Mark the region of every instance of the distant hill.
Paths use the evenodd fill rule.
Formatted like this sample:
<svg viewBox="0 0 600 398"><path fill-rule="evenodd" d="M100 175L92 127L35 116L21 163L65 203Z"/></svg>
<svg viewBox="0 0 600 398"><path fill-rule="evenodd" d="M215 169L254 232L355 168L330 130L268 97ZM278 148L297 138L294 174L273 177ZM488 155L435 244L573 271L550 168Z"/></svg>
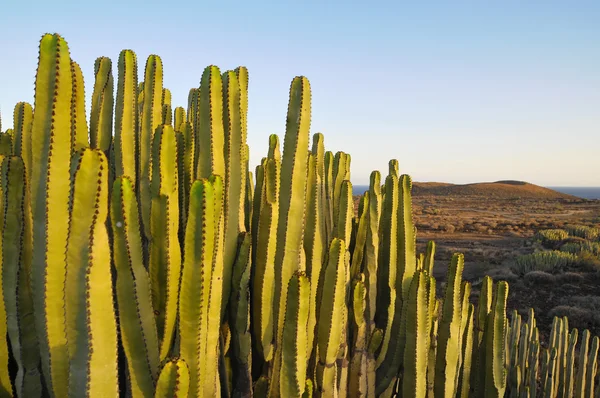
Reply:
<svg viewBox="0 0 600 398"><path fill-rule="evenodd" d="M414 182L412 192L414 196L424 196L428 195L441 196L482 196L491 197L499 199L520 198L553 199L580 199L574 196L566 194L547 188L521 181L507 180L503 181L465 184L455 184L432 182Z"/></svg>

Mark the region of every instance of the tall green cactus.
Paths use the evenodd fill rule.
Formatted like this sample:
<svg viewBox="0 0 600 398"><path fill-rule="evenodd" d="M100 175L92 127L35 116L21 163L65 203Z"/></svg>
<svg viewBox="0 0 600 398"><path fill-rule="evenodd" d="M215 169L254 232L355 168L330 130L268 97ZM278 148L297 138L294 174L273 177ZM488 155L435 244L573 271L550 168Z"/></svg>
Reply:
<svg viewBox="0 0 600 398"><path fill-rule="evenodd" d="M71 110L71 135L73 150L79 150L89 146L88 131L88 126L85 112L85 95L83 74L79 65L75 62L71 60L72 87ZM107 107L106 112L110 112L110 122L112 126L112 108ZM107 99L107 106L109 101L108 99Z"/></svg>
<svg viewBox="0 0 600 398"><path fill-rule="evenodd" d="M67 396L69 363L65 328L64 295L66 259L65 254L69 221L70 168L71 148L70 110L72 86L69 51L66 41L58 35L45 34L41 39L39 63L36 77L35 108L31 138L32 149L31 201L33 225L32 285L36 325L40 347L42 368L47 388L52 396L61 397Z"/></svg>
<svg viewBox="0 0 600 398"><path fill-rule="evenodd" d="M302 397L306 387L306 367L309 355L308 350L307 330L310 298L310 281L303 271L298 271L293 274L289 282L286 299L285 316L283 324L281 362L281 371L279 393L285 397Z"/></svg>
<svg viewBox="0 0 600 398"><path fill-rule="evenodd" d="M451 265L448 271L448 278L440 322L438 328L438 336L436 366L435 393L435 397L451 397L455 395L459 359L462 346L460 337L461 317L461 289L462 275L464 264L464 257L460 254L453 255Z"/></svg>
<svg viewBox="0 0 600 398"><path fill-rule="evenodd" d="M114 104L113 87L112 63L110 59L106 57L99 57L95 63L95 82L92 100L90 122L90 147L97 148L107 153L110 147L112 134L112 117Z"/></svg>
<svg viewBox="0 0 600 398"><path fill-rule="evenodd" d="M223 74L223 118L224 132L225 186L225 199L224 212L225 220L224 261L225 266L224 275L225 281L230 281L238 245L238 237L241 232L245 232L244 208L246 183L246 162L244 153L245 143L242 131L242 117L241 92L237 74L233 71L228 71ZM229 297L231 284L226 282L223 291L223 312Z"/></svg>
<svg viewBox="0 0 600 398"><path fill-rule="evenodd" d="M173 122L173 126L176 131L181 131L181 124L187 121L186 111L185 108L181 107L177 107L174 109Z"/></svg>
<svg viewBox="0 0 600 398"><path fill-rule="evenodd" d="M190 396L209 397L219 393L219 386L217 374L218 358L216 352L220 323L213 320L220 319L220 308L222 277L222 256L219 252L222 218L223 186L221 177L201 179L194 182L191 190L183 267L181 279L179 314L179 330L181 338L180 349L181 356L190 367Z"/></svg>
<svg viewBox="0 0 600 398"><path fill-rule="evenodd" d="M251 234L244 232L239 235L236 261L233 268L232 283L232 290L230 306L229 321L232 336L231 339L233 370L233 396L249 396L252 392L252 381L251 368L252 364L250 316L250 288L251 262Z"/></svg>
<svg viewBox="0 0 600 398"><path fill-rule="evenodd" d="M35 334L35 326L30 315L33 311L31 298L30 269L31 228L30 215L26 201L25 172L23 161L16 156L6 160L7 171L4 166L0 178L6 177L0 186L5 195L0 200L4 200L3 228L4 233L1 246L2 274L2 288L6 310L7 328L13 355L18 368L14 383L17 397L41 396L41 382L39 370L39 350Z"/></svg>
<svg viewBox="0 0 600 398"><path fill-rule="evenodd" d="M277 342L273 381L276 389L279 383L277 363L280 359L277 354L281 352L281 336L283 332L283 322L286 306L280 305L281 299L287 297L288 283L295 271L304 271L303 256L303 237L304 223L297 221L305 218L305 196L307 173L307 164L311 100L310 87L307 77L295 77L291 85L281 170L281 178L279 202L279 222L277 232L277 243L275 259L275 281L274 310Z"/></svg>
<svg viewBox="0 0 600 398"><path fill-rule="evenodd" d="M253 329L258 351L265 361L271 361L273 356L274 325L273 300L275 285L275 267L274 263L276 246L276 237L279 213L278 208L279 203L278 196L279 188L278 169L280 165L276 159L264 159L264 179L262 195L256 195L254 200L261 200L258 222L254 232L253 244L255 248L253 276L252 282L253 288L252 310L253 314Z"/></svg>
<svg viewBox="0 0 600 398"><path fill-rule="evenodd" d="M139 197L142 222L146 239L150 237L151 190L150 186L152 166L151 152L153 139L156 129L161 123L162 109L161 105L162 99L163 70L161 58L156 55L150 55L147 60L146 65L143 86L143 91L139 91L143 98L140 126L140 132L138 148L139 152L139 176L138 180L139 186Z"/></svg>
<svg viewBox="0 0 600 398"><path fill-rule="evenodd" d="M9 373L9 349L7 340L5 338L0 340L0 394L4 396L13 397L13 390ZM5 209L7 205L8 197L7 198L9 181L8 182L9 157L0 155L0 209L3 209L0 213L0 231L4 237L6 235L5 230L6 226L5 223ZM2 336L6 336L8 331L8 315L13 315L14 312L11 303L17 300L3 300L0 300L0 332ZM0 287L0 298L9 297L14 297L11 286L7 286L3 283ZM4 267L9 268L9 264L5 261L4 246L4 241L0 247L0 263L2 266L2 273L8 273L8 269L5 272Z"/></svg>
<svg viewBox="0 0 600 398"><path fill-rule="evenodd" d="M179 226L179 204L177 172L177 146L175 133L171 125L163 125L158 127L154 135L152 153L152 165L153 169L151 187L152 198L150 227L151 233L149 273L151 282L153 307L156 315L158 337L160 344L160 360L166 359L172 344L176 318L179 287L179 278L181 267L181 253L178 236Z"/></svg>
<svg viewBox="0 0 600 398"><path fill-rule="evenodd" d="M113 302L113 283L111 273L110 251L105 249L109 246L108 233L105 222L108 214L108 162L102 151L87 149L80 155L75 178L74 197L67 249L67 265L65 295L66 332L70 357L69 388L69 395L77 395L83 392L91 396L113 396L118 394L117 369L117 326ZM91 208L95 208L94 213L87 210Z"/></svg>
<svg viewBox="0 0 600 398"><path fill-rule="evenodd" d="M27 169L30 169L31 159L31 129L33 118L33 108L29 103L23 102L18 102L14 108L13 123L14 129L13 154L16 156L22 157Z"/></svg>
<svg viewBox="0 0 600 398"><path fill-rule="evenodd" d="M136 198L134 185L127 175L115 179L111 201L111 223L113 230L113 257L117 273L116 286L116 294L120 318L119 326L122 343L126 354L131 391L133 398L151 396L159 369L159 343L151 295L150 280L143 262L142 239L142 232L139 222L138 204Z"/></svg>
<svg viewBox="0 0 600 398"><path fill-rule="evenodd" d="M492 306L492 311L487 315L486 330L485 386L485 397L503 397L506 387L506 370L504 366L506 355L506 347L504 342L506 330L506 302L508 295L508 283L504 281L500 281L497 285Z"/></svg>
<svg viewBox="0 0 600 398"><path fill-rule="evenodd" d="M224 151L225 140L224 136L223 113L223 83L220 71L217 66L207 66L203 72L200 87L198 101L198 124L195 128L197 136L195 151L197 160L196 178L207 178L211 175L219 175L225 178L226 174Z"/></svg>
<svg viewBox="0 0 600 398"><path fill-rule="evenodd" d="M118 78L117 93L115 109L115 128L114 145L115 155L114 159L116 176L129 176L132 181L136 181L138 176L138 132L139 126L137 100L137 58L135 53L131 50L122 50L119 56L118 67Z"/></svg>
<svg viewBox="0 0 600 398"><path fill-rule="evenodd" d="M155 393L153 398L184 398L188 396L189 392L190 374L187 364L181 359L171 359L165 363L160 373Z"/></svg>
<svg viewBox="0 0 600 398"><path fill-rule="evenodd" d="M329 249L328 262L324 270L323 285L319 312L317 341L318 351L317 376L317 387L322 397L333 397L337 395L332 380L337 379L336 366L336 361L344 332L345 302L347 278L347 267L345 243L342 239L333 238Z"/></svg>

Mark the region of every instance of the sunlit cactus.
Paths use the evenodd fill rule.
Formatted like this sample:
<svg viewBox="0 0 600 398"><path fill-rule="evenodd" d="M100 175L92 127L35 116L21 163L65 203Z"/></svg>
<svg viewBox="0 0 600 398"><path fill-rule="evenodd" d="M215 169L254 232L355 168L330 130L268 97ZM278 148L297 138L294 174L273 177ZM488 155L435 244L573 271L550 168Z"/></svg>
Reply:
<svg viewBox="0 0 600 398"><path fill-rule="evenodd" d="M291 82L284 135L270 134L264 158L251 170L248 143L248 70L243 66L223 73L215 64L204 68L199 87L191 88L185 108L172 103L171 91L163 87L163 64L157 55L148 56L143 81L138 83L136 54L130 49L119 53L116 94L114 98L112 60L102 56L95 62L90 120L86 121L83 69L71 59L66 41L56 33L41 38L33 106L21 101L14 107L13 128L0 134L0 256L1 272L0 331L8 338L0 343L0 396L33 397L292 397L593 397L597 389L599 338L586 330L570 329L568 318L555 318L548 340L543 342L533 313L507 315L508 283L485 277L479 284L477 301L471 295L472 284L461 279L466 255L455 253L449 265L439 261L433 241L418 255L412 211L412 181L392 158L383 185L380 171L371 172L369 190L354 198L349 153L327 150L323 133L311 134L311 90L308 78L298 75ZM563 270L584 250L594 253L595 244L564 244L560 251L538 253L517 259L515 270L522 275L532 269ZM594 228L569 227L565 230L540 232L538 239L553 245L573 236L596 240L598 233ZM433 272L447 266L444 293L438 298Z"/></svg>

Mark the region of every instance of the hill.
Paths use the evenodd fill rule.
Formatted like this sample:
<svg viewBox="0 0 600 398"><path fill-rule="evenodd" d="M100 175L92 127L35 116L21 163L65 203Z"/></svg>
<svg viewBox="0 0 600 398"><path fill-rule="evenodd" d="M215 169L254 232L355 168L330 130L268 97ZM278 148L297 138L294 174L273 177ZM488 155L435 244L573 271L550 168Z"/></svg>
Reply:
<svg viewBox="0 0 600 398"><path fill-rule="evenodd" d="M534 199L563 199L576 200L580 198L526 182L507 180L505 181L489 182L465 184L456 184L432 182L413 182L413 196L482 196L497 199L529 198Z"/></svg>

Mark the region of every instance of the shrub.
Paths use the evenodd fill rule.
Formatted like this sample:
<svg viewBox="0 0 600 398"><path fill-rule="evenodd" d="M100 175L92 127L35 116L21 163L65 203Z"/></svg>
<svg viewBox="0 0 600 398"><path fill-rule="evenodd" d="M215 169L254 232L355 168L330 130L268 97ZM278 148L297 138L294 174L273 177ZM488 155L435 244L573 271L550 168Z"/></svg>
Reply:
<svg viewBox="0 0 600 398"><path fill-rule="evenodd" d="M586 252L598 257L600 254L600 242L580 241L582 242L568 242L562 245L560 248L561 251L567 252L575 254L578 254L582 252Z"/></svg>
<svg viewBox="0 0 600 398"><path fill-rule="evenodd" d="M597 240L600 236L600 229L598 228L580 225L574 226L567 226L567 231L570 235L580 237L589 240Z"/></svg>
<svg viewBox="0 0 600 398"><path fill-rule="evenodd" d="M592 326L600 326L600 314L588 309L565 305L559 305L550 310L548 314L550 318L556 317L568 317L570 326L572 327L585 328Z"/></svg>
<svg viewBox="0 0 600 398"><path fill-rule="evenodd" d="M579 268L583 271L588 272L600 272L600 257L591 253L587 251L583 251L579 253L577 258Z"/></svg>
<svg viewBox="0 0 600 398"><path fill-rule="evenodd" d="M540 241L546 247L553 247L556 243L568 238L568 232L564 230L560 229L544 229L546 230L541 230L537 232L535 236L536 240Z"/></svg>
<svg viewBox="0 0 600 398"><path fill-rule="evenodd" d="M556 276L556 279L557 283L564 284L570 284L579 283L583 282L584 278L581 274L576 273L572 272L565 272L567 273L560 274Z"/></svg>
<svg viewBox="0 0 600 398"><path fill-rule="evenodd" d="M543 271L531 271L524 275L524 280L526 284L531 285L549 285L554 284L556 279L554 275L548 273Z"/></svg>
<svg viewBox="0 0 600 398"><path fill-rule="evenodd" d="M542 251L520 256L516 258L514 263L511 268L517 275L524 275L529 272L534 271L543 271L553 273L558 273L564 271L569 267L576 264L577 258L574 254L555 250L551 251Z"/></svg>

